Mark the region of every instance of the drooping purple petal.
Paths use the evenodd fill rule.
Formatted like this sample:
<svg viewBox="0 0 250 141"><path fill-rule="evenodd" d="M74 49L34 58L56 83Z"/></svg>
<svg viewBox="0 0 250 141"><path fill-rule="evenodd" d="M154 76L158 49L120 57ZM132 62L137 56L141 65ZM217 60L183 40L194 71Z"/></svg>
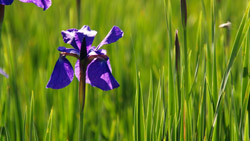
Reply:
<svg viewBox="0 0 250 141"><path fill-rule="evenodd" d="M4 70L0 68L0 74L1 74L7 78L9 77L8 74L3 71Z"/></svg>
<svg viewBox="0 0 250 141"><path fill-rule="evenodd" d="M95 49L93 46L92 48L89 52L87 56L90 57L90 56L101 55L106 55L107 53L108 52L104 49L100 49L96 51L93 49ZM80 79L79 74L80 74L79 59L78 59L75 65L75 75L77 78L79 82ZM112 71L110 63L109 58L106 60L109 68L112 73ZM89 83L90 85L90 82L88 78L88 76L86 76L86 83Z"/></svg>
<svg viewBox="0 0 250 141"><path fill-rule="evenodd" d="M13 0L0 0L0 4L3 5L8 5L12 4Z"/></svg>
<svg viewBox="0 0 250 141"><path fill-rule="evenodd" d="M110 62L102 59L95 59L88 65L86 73L86 83L88 83L95 87L97 87L105 91L113 89L119 87L119 85L118 83L113 76L110 69L109 68L110 65L107 64Z"/></svg>
<svg viewBox="0 0 250 141"><path fill-rule="evenodd" d="M58 51L63 52L74 54L80 56L80 54L79 50L70 48L62 47L58 47Z"/></svg>
<svg viewBox="0 0 250 141"><path fill-rule="evenodd" d="M47 88L58 89L64 88L65 87L70 84L73 79L74 75L74 71L73 68L70 63L64 56L60 56L55 66L49 81L47 85Z"/></svg>
<svg viewBox="0 0 250 141"><path fill-rule="evenodd" d="M75 37L76 39L76 32L79 30L75 29L69 29L65 31L63 31L61 32L64 42L73 46L74 48L79 50L79 47L78 46Z"/></svg>
<svg viewBox="0 0 250 141"><path fill-rule="evenodd" d="M39 7L44 9L42 10L44 10L48 9L51 5L52 4L51 0L20 0L21 2L28 3L33 3Z"/></svg>
<svg viewBox="0 0 250 141"><path fill-rule="evenodd" d="M117 41L118 40L122 37L123 37L124 34L122 30L118 27L117 26L113 26L111 30L110 30L108 34L103 40L97 47L96 49L98 50L100 47L106 44L110 44Z"/></svg>
<svg viewBox="0 0 250 141"><path fill-rule="evenodd" d="M81 43L77 46L80 48L81 48L81 44L83 40L84 37L86 40L87 53L90 49L92 44L95 37L97 33L96 31L92 30L91 30L89 26L84 25L80 30L78 30L76 39L77 43Z"/></svg>

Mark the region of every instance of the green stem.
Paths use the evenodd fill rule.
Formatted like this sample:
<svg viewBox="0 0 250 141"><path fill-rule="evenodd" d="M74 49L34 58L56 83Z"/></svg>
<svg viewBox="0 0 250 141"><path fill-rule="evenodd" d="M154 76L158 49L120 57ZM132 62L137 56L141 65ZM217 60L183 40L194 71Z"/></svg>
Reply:
<svg viewBox="0 0 250 141"><path fill-rule="evenodd" d="M189 90L187 89L189 89L188 82L189 82L188 79L189 74L188 63L188 58L187 43L187 36L186 27L182 28L184 29L184 33L183 31L184 37L184 69L183 71L185 72L184 79L184 88L185 92L184 92L185 94L185 98L187 95Z"/></svg>
<svg viewBox="0 0 250 141"><path fill-rule="evenodd" d="M79 140L82 140L83 136L83 118L84 114L85 98L85 89L86 85L85 81L86 75L86 71L85 60L81 60L80 63L80 75L79 90L79 102L80 106L79 104L80 110L80 123L79 136Z"/></svg>
<svg viewBox="0 0 250 141"><path fill-rule="evenodd" d="M78 27L80 27L80 20L81 6L81 0L77 0L76 4L77 8L77 15L78 23Z"/></svg>
<svg viewBox="0 0 250 141"><path fill-rule="evenodd" d="M82 42L80 53L79 63L80 69L80 74L79 91L79 102L80 106L79 104L80 114L80 123L79 136L79 140L82 140L83 138L83 121L84 113L85 99L85 95L86 79L86 75L87 63L88 59L87 56L86 43L86 39L84 38Z"/></svg>

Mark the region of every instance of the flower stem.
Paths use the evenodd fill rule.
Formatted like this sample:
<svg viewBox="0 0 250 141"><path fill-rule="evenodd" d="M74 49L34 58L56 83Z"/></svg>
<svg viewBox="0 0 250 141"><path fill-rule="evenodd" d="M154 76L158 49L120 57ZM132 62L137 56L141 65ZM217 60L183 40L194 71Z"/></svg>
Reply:
<svg viewBox="0 0 250 141"><path fill-rule="evenodd" d="M79 28L80 24L80 20L81 6L81 0L77 0L76 2L77 10L77 16L78 24L77 22Z"/></svg>
<svg viewBox="0 0 250 141"><path fill-rule="evenodd" d="M86 81L86 77L87 61L88 61L87 54L86 43L86 39L84 38L82 42L81 48L80 51L80 57L79 61L80 65L79 63L80 69L80 74L79 91L79 102L80 106L79 104L80 114L80 120L79 137L79 141L83 139L83 121L84 113L85 97L85 93Z"/></svg>
<svg viewBox="0 0 250 141"><path fill-rule="evenodd" d="M0 41L1 39L2 27L4 16L4 10L5 6L0 4Z"/></svg>
<svg viewBox="0 0 250 141"><path fill-rule="evenodd" d="M86 85L85 81L86 73L86 68L84 62L84 60L82 60L78 63L80 63L80 75L79 90L79 102L80 106L79 104L80 110L80 121L79 136L79 141L83 139L83 120L84 114L85 98L85 89Z"/></svg>

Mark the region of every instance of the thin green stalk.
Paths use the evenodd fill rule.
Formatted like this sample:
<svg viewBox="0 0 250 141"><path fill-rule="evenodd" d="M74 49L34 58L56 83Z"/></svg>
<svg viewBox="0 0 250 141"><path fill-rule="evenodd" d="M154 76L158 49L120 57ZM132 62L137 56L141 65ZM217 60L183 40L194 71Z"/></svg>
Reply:
<svg viewBox="0 0 250 141"><path fill-rule="evenodd" d="M185 72L184 79L184 89L185 97L186 97L189 91L189 82L188 78L189 74L188 63L188 58L187 43L187 33L186 28L185 26L183 30L184 42L184 48L183 46L184 50L184 68L183 72Z"/></svg>
<svg viewBox="0 0 250 141"><path fill-rule="evenodd" d="M76 4L77 10L77 17L78 23L78 27L80 27L80 19L81 15L80 17L81 9L81 0L77 0Z"/></svg>
<svg viewBox="0 0 250 141"><path fill-rule="evenodd" d="M172 43L172 32L171 15L172 13L171 4L170 0L168 2L168 13L166 10L166 4L165 0L164 1L164 6L166 22L168 35L169 35L168 55L168 89L168 105L167 104L166 106L168 106L168 116L170 118L169 120L170 126L171 128L173 123L174 117L173 119L175 112L175 106L176 108L175 100L174 95L175 97L174 88L174 82L172 66L172 59L171 55ZM164 121L164 130L163 135L164 137L165 127L165 119ZM165 110L163 111L167 111L167 108L165 106L165 104L164 102L164 106ZM166 116L163 118L166 119ZM163 96L164 98L164 93ZM172 139L174 139L173 137ZM164 99L165 101L165 98ZM169 130L170 132L170 129Z"/></svg>
<svg viewBox="0 0 250 141"><path fill-rule="evenodd" d="M2 27L4 16L4 10L5 6L0 4L0 42L1 40Z"/></svg>
<svg viewBox="0 0 250 141"><path fill-rule="evenodd" d="M182 99L183 99L181 94L180 81L181 76L180 69L180 48L178 36L178 30L176 31L175 44L175 49L176 57L175 61L176 65L175 63L177 82L177 86L178 100L179 109L178 114L179 112L178 119L177 135L177 140L180 140L181 129L181 125L182 125L180 121L181 120L182 110L181 111L182 107Z"/></svg>
<svg viewBox="0 0 250 141"><path fill-rule="evenodd" d="M212 2L212 41L213 57L213 69L212 76L213 74L212 78L213 77L212 79L213 83L212 81L212 86L213 92L212 90L214 101L217 101L218 96L217 91L218 91L217 88L217 74L216 59L216 50L215 35L215 14L214 16L215 8L215 4L214 0Z"/></svg>

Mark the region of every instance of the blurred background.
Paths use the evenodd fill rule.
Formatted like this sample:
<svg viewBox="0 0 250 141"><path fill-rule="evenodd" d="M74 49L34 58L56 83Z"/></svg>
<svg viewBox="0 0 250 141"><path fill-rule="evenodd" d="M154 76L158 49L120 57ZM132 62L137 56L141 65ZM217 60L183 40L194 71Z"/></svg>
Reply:
<svg viewBox="0 0 250 141"><path fill-rule="evenodd" d="M22 3L16 0L13 4L5 7L5 14L1 37L0 56L0 65L9 75L8 79L0 75L0 127L2 139L19 140L24 138L45 139L50 126L52 140L78 140L79 121L78 92L78 82L75 77L71 84L61 90L46 89L46 85L49 79L59 55L56 47L63 46L70 48L71 46L63 42L61 31L73 28L79 29L84 25L89 25L91 29L98 31L92 46L97 46L107 34L114 24L124 30L124 37L115 43L101 47L107 50L112 68L112 73L121 86L111 91L102 91L87 84L87 90L84 120L84 134L85 140L133 140L134 126L134 108L136 89L136 83L137 69L140 74L141 88L146 108L150 82L150 74L152 74L153 92L156 92L162 73L165 83L161 86L164 93L168 93L168 51L170 47L173 60L174 58L174 44L169 46L169 40L166 19L168 8L164 6L164 0L138 0L134 1L120 0L81 0L80 26L77 20L76 0L52 0L52 5L48 10L44 11L33 4ZM218 85L220 83L236 32L247 4L247 0L234 1L230 0L216 0L216 33L215 38L217 46L217 65ZM197 52L197 31L200 13L203 15L202 27L202 38L209 37L207 42L211 42L211 9L209 0L204 0L204 7L201 1L193 0L187 0L187 42L191 77L195 72ZM171 0L172 8L172 43L174 43L174 36L175 30L179 30L180 47L183 43L180 1ZM229 34L225 29L219 29L219 25L230 20L232 24ZM241 96L237 96L237 89L240 81L239 77L234 77L234 83L236 91L236 107ZM235 69L242 64L236 63L232 72L234 76L240 76L241 69ZM194 90L194 98L199 96L200 88L198 85ZM73 65L77 62L75 58L67 57ZM237 62L242 62L242 55L238 58ZM32 127L32 135L25 133L30 131ZM199 73L198 80L204 76ZM228 53L223 52L228 47ZM174 59L171 64L174 68ZM33 93L33 103L31 102ZM32 113L30 107L34 109ZM206 41L203 39L204 46Z"/></svg>

